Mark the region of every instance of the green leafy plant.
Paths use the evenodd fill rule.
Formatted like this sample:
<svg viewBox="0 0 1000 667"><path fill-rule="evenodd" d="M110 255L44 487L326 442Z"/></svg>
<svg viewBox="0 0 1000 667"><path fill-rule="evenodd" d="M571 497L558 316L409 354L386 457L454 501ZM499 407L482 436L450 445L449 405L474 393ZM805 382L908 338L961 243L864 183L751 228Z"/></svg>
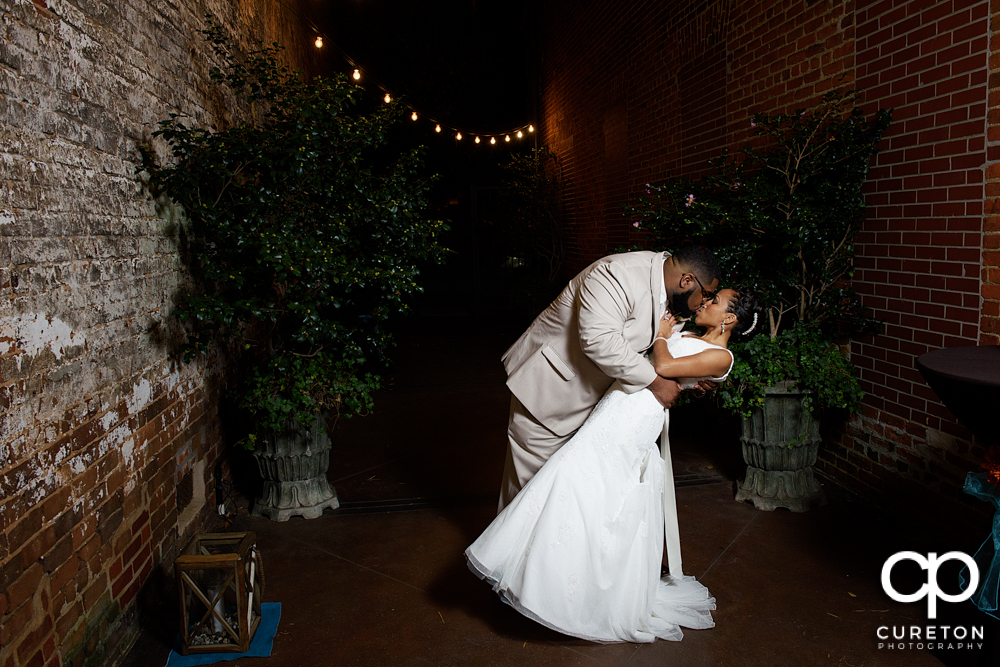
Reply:
<svg viewBox="0 0 1000 667"><path fill-rule="evenodd" d="M749 417L754 409L764 404L765 388L776 386L779 382L791 379L799 386L810 390L803 398L803 407L810 412L818 407L843 409L853 413L860 409L863 393L853 372L853 365L838 346L832 343L815 327L801 326L781 331L777 337L758 336L740 347L730 377L717 391L717 398L722 407L743 417Z"/></svg>
<svg viewBox="0 0 1000 667"><path fill-rule="evenodd" d="M372 392L379 387L379 378L371 373L358 373L359 360L320 352L313 356L305 357L286 352L278 352L266 362L253 367L242 387L241 407L253 414L257 430L279 432L286 428L291 420L304 426L312 424L319 409L334 417L364 414L373 407ZM252 432L245 443L252 448L257 442L257 432Z"/></svg>
<svg viewBox="0 0 1000 667"><path fill-rule="evenodd" d="M842 350L834 341L849 335L878 330L880 324L872 318L851 286L854 268L854 243L864 217L863 187L870 161L891 119L891 111L879 110L869 119L858 105L860 92L840 89L829 92L818 106L788 114L754 114L750 120L755 139L733 156L725 155L711 161L713 173L701 179L673 178L659 185L650 184L629 211L636 226L649 232L656 246L670 248L693 242L713 248L730 283L755 285L767 307L764 341L732 346L737 359L732 384L740 389L725 389L720 395L725 406L742 413L763 395L763 388L776 380L792 379L812 394L811 407L840 406L858 410L860 393L854 374L837 372L828 377L810 370L843 358ZM784 347L785 355L773 346Z"/></svg>
<svg viewBox="0 0 1000 667"><path fill-rule="evenodd" d="M239 59L217 25L210 23L204 33L224 66L212 70L211 77L249 119L219 130L194 126L187 117L172 113L153 135L166 141L172 159L162 164L153 149L144 147L142 168L148 175L151 190L180 204L187 217L180 235L197 288L181 296L175 314L185 327L184 355L187 360L220 340L235 343L253 363L241 404L253 415L258 429L280 429L287 417L307 426L321 409L349 416L371 405L371 391L379 385L376 375L360 372L366 361L381 358L392 341L384 322L408 310L410 297L419 292L419 264L442 261L446 250L437 242L445 223L424 216L431 178L421 177L421 150L395 151L387 144L387 131L400 116L401 106L381 105L366 114L359 110L360 89L342 75L306 82L281 63L278 45L260 48Z"/></svg>
<svg viewBox="0 0 1000 667"><path fill-rule="evenodd" d="M819 106L786 114L756 114L749 120L756 136L755 143L743 147L735 157L725 155L711 162L716 172L699 180L673 178L658 186L650 185L631 210L640 228L650 232L656 243L667 248L694 241L713 248L729 276L758 286L769 310L768 331L773 339L783 327L801 322L822 324L826 330L871 323L857 319L866 312L848 283L853 274L854 242L864 216L865 203L862 190L870 160L891 118L891 112L881 109L869 120L857 105L859 92L836 90L826 95Z"/></svg>

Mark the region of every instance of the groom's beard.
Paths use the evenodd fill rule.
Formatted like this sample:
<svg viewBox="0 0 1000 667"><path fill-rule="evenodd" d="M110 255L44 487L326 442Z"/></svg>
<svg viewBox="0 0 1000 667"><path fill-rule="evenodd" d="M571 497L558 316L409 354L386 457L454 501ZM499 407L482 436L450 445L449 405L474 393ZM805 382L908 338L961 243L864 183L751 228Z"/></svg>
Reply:
<svg viewBox="0 0 1000 667"><path fill-rule="evenodd" d="M694 310L690 309L688 305L689 300L694 292L694 287L690 290L682 294L674 294L671 299L670 308L671 313L677 317L689 318L694 314Z"/></svg>

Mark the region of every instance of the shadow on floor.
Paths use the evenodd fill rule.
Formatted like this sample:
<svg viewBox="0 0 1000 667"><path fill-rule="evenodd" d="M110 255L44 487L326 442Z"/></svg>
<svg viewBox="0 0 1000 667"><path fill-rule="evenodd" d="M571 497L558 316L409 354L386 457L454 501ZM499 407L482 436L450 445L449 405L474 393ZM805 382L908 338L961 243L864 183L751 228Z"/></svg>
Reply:
<svg viewBox="0 0 1000 667"><path fill-rule="evenodd" d="M739 448L739 425L701 405L687 405L672 412L672 440L685 572L697 576L716 597L715 629L686 632L682 642L601 645L565 637L535 624L498 601L491 589L468 571L461 553L493 519L504 455L508 395L499 358L518 333L463 319L441 317L415 321L403 333L395 365L378 394L373 414L337 423L329 475L343 506L314 520L267 521L249 516L245 502L233 530L254 530L268 575L265 600L282 602L282 619L270 659L239 659L229 665L319 666L336 665L849 665L1000 665L996 648L1000 627L969 604L942 604L941 623L986 625L986 646L981 649L888 648L878 629L927 625L924 605L893 602L881 588L880 571L887 556L904 549L923 550L927 537L829 485L830 503L805 513L762 512L733 500L733 485L744 469ZM125 664L129 667L165 664L177 611L172 599L155 611ZM894 579L900 590L917 590L922 572L901 570Z"/></svg>

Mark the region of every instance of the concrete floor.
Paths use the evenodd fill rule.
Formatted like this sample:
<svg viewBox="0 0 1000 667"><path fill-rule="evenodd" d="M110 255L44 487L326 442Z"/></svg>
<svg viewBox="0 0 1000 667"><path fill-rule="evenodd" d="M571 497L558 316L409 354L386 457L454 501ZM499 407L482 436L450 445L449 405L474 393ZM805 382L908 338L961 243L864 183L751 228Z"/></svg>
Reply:
<svg viewBox="0 0 1000 667"><path fill-rule="evenodd" d="M888 555L904 549L926 550L927 538L905 522L882 514L829 485L830 503L805 513L764 512L733 500L733 483L743 472L736 424L697 405L674 409L672 439L685 573L696 575L716 597L715 629L686 632L682 642L601 645L566 637L541 627L499 602L488 586L467 571L462 552L494 517L505 443L508 397L499 356L518 334L462 319L426 319L401 333L396 366L377 397L374 414L338 423L329 473L343 506L314 520L293 519L282 524L249 516L244 509L232 529L255 531L266 571L265 601L282 602L282 616L271 657L224 663L237 666L448 665L835 665L847 667L998 664L995 638L981 651L880 650L876 633L879 626L926 624L925 605L894 603L880 588L880 569ZM124 663L130 667L164 664L177 626L173 601L152 617ZM977 624L990 620L969 604L942 604L943 612Z"/></svg>

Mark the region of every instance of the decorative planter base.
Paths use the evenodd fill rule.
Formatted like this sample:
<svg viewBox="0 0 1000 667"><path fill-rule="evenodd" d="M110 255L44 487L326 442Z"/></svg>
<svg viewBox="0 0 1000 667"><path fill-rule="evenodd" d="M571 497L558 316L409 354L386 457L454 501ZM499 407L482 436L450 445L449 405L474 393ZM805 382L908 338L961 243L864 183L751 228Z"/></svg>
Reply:
<svg viewBox="0 0 1000 667"><path fill-rule="evenodd" d="M318 417L310 429L290 429L283 433L268 434L254 453L264 482L262 493L254 504L252 514L278 521L285 521L294 515L309 519L320 517L326 508L336 509L340 505L335 490L329 483L326 476L329 464L330 440L325 429L320 429L322 423Z"/></svg>
<svg viewBox="0 0 1000 667"><path fill-rule="evenodd" d="M811 467L795 471L769 471L749 466L744 480L737 482L736 501L750 501L759 509L769 511L783 507L795 512L803 512L818 504L826 504L825 493L814 477Z"/></svg>
<svg viewBox="0 0 1000 667"><path fill-rule="evenodd" d="M825 493L814 477L812 466L816 461L820 439L818 424L802 406L803 395L795 389L792 382L783 382L767 389L764 405L743 422L743 454L748 467L745 478L737 483L736 501L752 501L758 509L770 511L782 507L797 512L804 512L814 505L826 503Z"/></svg>
<svg viewBox="0 0 1000 667"><path fill-rule="evenodd" d="M293 516L301 516L307 519L319 518L326 508L335 509L339 507L339 501L334 488L326 481L325 476L323 480L307 480L300 482L265 482L261 496L255 503L252 514L278 521L286 521ZM317 498L316 502L309 502L313 498Z"/></svg>

